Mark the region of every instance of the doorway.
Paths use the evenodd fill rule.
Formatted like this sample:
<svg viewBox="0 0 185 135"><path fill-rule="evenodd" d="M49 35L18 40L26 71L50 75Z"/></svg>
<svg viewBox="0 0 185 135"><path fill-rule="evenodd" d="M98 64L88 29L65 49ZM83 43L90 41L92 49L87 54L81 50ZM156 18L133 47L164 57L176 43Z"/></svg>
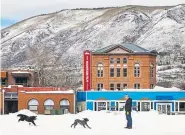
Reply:
<svg viewBox="0 0 185 135"><path fill-rule="evenodd" d="M14 101L10 100L7 101L6 99L4 105L5 109L4 107L5 113L5 114L14 113L18 111L18 101Z"/></svg>
<svg viewBox="0 0 185 135"><path fill-rule="evenodd" d="M167 114L171 112L172 110L172 103L157 103L156 106L157 104L157 109L160 113L165 114Z"/></svg>

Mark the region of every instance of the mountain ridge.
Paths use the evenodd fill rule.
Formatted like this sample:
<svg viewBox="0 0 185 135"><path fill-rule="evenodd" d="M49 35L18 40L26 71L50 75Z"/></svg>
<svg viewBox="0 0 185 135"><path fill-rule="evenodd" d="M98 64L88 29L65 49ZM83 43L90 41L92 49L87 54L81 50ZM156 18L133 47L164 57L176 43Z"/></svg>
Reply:
<svg viewBox="0 0 185 135"><path fill-rule="evenodd" d="M61 65L68 69L73 69L73 65L78 69L77 76L81 76L82 72L83 71L79 70L82 66L82 55L83 50L94 50L102 48L112 44L127 43L133 43L150 50L156 50L161 54L165 54L165 56L159 56L157 61L159 65L165 66L167 64L173 68L181 64L183 69L184 68L185 50L185 4L181 4L176 6L163 6L159 7L137 6L109 7L105 8L85 9L73 9L58 11L54 13L34 17L24 20L19 23L4 29L1 32L2 67L13 67L19 65L33 65L40 66L39 59L41 63L44 62L48 65L55 65L53 64ZM171 77L163 80L171 81ZM180 75L176 73L177 77L176 80L178 80ZM43 56L39 58L33 55ZM185 80L182 76L179 80ZM180 73L184 74L184 69ZM47 56L48 60L43 59ZM159 74L161 79L161 72Z"/></svg>

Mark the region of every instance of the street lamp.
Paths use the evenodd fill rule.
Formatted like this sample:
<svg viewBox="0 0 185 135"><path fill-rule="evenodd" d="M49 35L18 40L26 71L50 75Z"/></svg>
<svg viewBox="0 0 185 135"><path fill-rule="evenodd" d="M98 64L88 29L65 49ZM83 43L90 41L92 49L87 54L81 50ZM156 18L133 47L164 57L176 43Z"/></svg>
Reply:
<svg viewBox="0 0 185 135"><path fill-rule="evenodd" d="M4 114L4 96L5 90L4 89L2 90L3 94L3 116Z"/></svg>

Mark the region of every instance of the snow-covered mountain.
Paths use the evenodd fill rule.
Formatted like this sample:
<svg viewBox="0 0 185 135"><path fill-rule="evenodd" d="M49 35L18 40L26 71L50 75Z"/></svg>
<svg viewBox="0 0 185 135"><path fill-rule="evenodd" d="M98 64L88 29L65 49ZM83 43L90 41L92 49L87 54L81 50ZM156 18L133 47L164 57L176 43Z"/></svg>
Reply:
<svg viewBox="0 0 185 135"><path fill-rule="evenodd" d="M181 5L166 7L155 7L133 6L102 8L92 9L83 9L63 10L55 13L40 15L24 20L1 31L1 57L2 67L7 67L19 65L38 65L45 60L44 64L50 65L61 63L67 67L73 68L74 67L79 69L82 65L82 51L87 49L94 50L116 43L127 42L132 42L150 50L154 49L161 53L158 59L160 73L158 73L158 80L173 80L174 78L170 76L174 71L177 76L175 79L183 79L185 80L185 67L182 62L185 62L185 5ZM176 70L165 72L165 77L169 72L169 77L165 78L163 74L166 69L179 69L181 71L177 74ZM179 78L179 74L182 76Z"/></svg>

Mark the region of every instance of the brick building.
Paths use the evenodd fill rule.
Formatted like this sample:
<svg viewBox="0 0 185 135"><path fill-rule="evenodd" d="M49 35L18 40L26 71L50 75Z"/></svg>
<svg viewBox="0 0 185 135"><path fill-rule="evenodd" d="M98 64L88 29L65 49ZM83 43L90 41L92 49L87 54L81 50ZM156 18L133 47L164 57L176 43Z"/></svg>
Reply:
<svg viewBox="0 0 185 135"><path fill-rule="evenodd" d="M28 109L36 113L41 114L50 114L52 109L53 110L59 110L64 111L61 113L71 112L69 113L74 113L75 111L75 95L74 91L70 90L63 90L62 88L48 87L31 87L13 86L8 86L10 87L5 87L0 90L0 113L3 113L3 102L4 104L4 114L13 113L23 109ZM2 90L6 90L3 94Z"/></svg>
<svg viewBox="0 0 185 135"><path fill-rule="evenodd" d="M31 87L35 86L34 87L38 86L38 82L37 79L38 81L37 73L32 69L8 69L3 71L1 71L1 85L2 87L10 85L22 85L26 87Z"/></svg>
<svg viewBox="0 0 185 135"><path fill-rule="evenodd" d="M154 87L156 83L156 60L157 52L155 51L149 51L136 45L132 44L120 44L116 45L111 45L93 52L87 51L84 52L84 79L83 83L84 87L84 90L88 90L92 89L99 90L103 89L112 90L119 89L117 90L130 89L149 89Z"/></svg>

